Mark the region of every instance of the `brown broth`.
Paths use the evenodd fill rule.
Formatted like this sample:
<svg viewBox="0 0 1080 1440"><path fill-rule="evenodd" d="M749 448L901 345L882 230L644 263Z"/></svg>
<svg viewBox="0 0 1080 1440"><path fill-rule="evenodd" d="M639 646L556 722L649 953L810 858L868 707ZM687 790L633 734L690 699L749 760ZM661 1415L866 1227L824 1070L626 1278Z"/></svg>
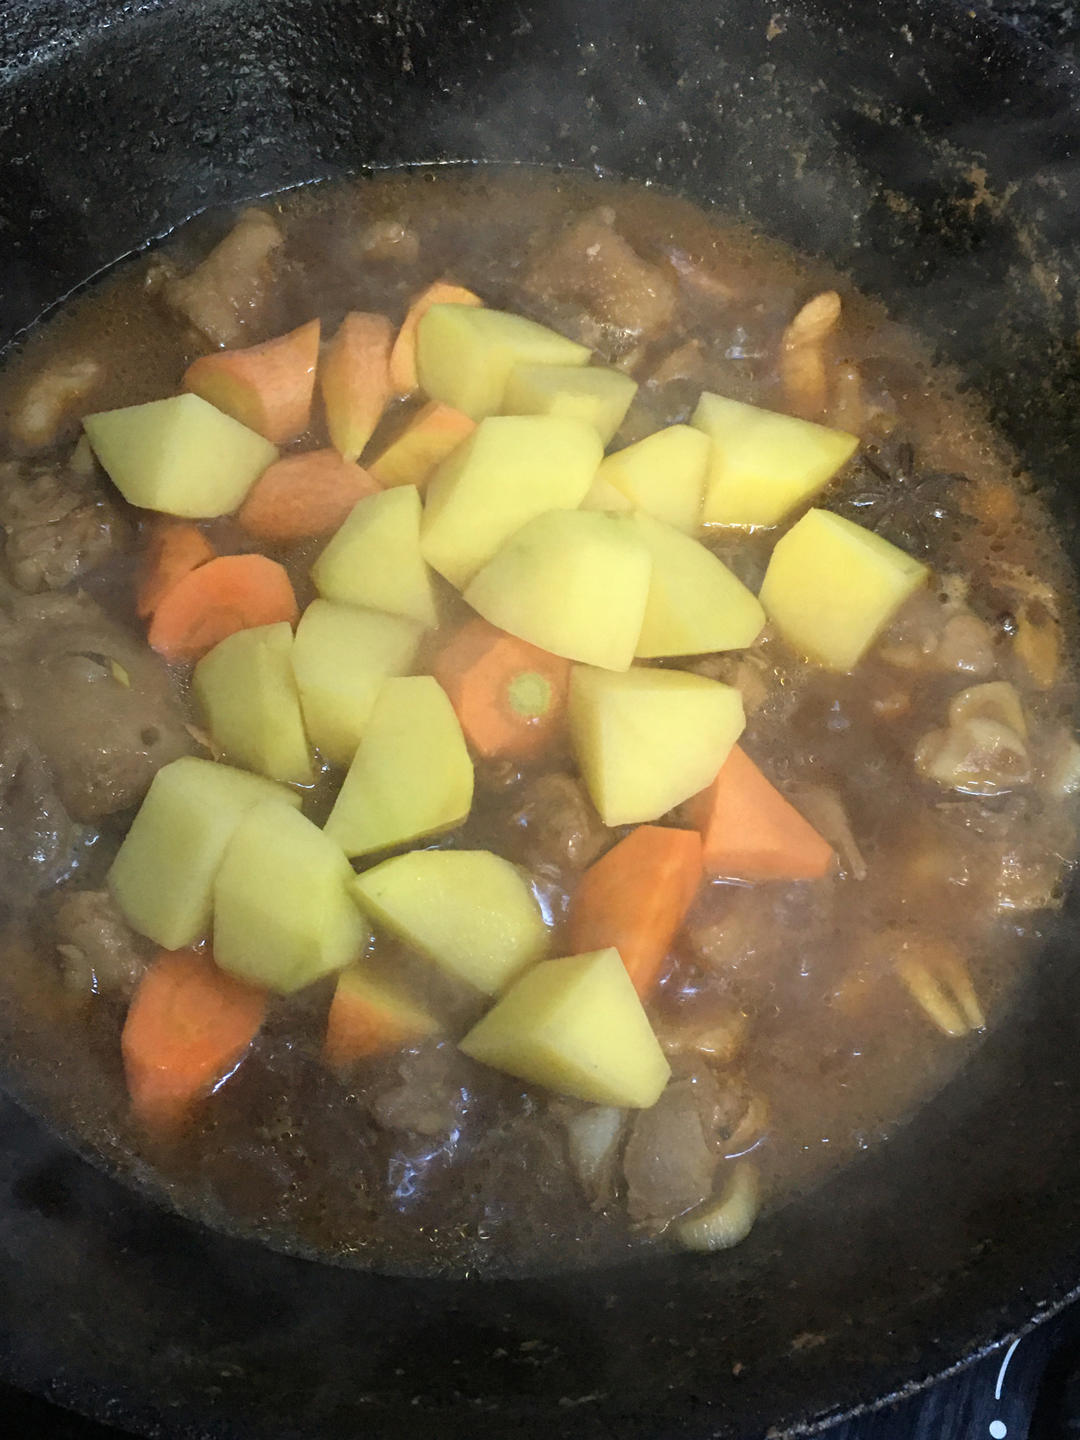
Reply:
<svg viewBox="0 0 1080 1440"><path fill-rule="evenodd" d="M888 1136L972 1057L979 1035L943 1036L896 977L898 936L950 941L965 960L989 1026L1005 1025L1076 851L1073 802L1052 793L1053 756L1074 709L1076 675L1068 659L1045 689L1034 683L1015 651L1017 613L1034 602L1059 614L1066 642L1073 634L1067 569L1047 518L975 402L929 362L922 344L840 276L749 229L667 195L574 177L475 172L393 174L281 196L263 203L286 234L268 301L244 332L250 344L320 315L327 334L348 309L382 311L399 323L411 294L444 275L500 305L581 335L644 381L679 347L691 345L690 375L642 386L616 444L688 417L702 388L784 410L777 355L784 326L813 293L835 287L843 297L843 324L829 356L830 375L856 367L861 378L863 452L820 501L922 550L934 568L934 590L911 603L852 676L829 675L803 663L774 635L752 649L758 697L742 743L796 804L812 785L841 798L864 861L820 882L705 885L678 941L651 1015L665 1034L721 1023L746 1026L745 1050L712 1070L733 1107L755 1096L757 1123L728 1142L726 1154L752 1153L774 1205ZM597 1263L653 1243L652 1228L629 1226L619 1196L598 1213L585 1203L568 1164L561 1113L548 1097L442 1051L425 1059L454 1118L429 1134L392 1129L371 1114L370 1100L395 1088L398 1059L371 1063L343 1082L325 1071L317 1055L331 987L323 984L275 1005L262 1037L180 1144L158 1147L136 1136L127 1115L118 1045L123 998L71 996L56 972L48 902L9 923L4 1042L16 1079L56 1123L126 1174L162 1185L183 1211L346 1261L389 1268L510 1270ZM0 432L18 411L28 378L74 354L92 354L104 375L82 410L137 403L175 393L185 366L208 347L160 299L165 269L188 270L229 227L229 215L195 220L159 250L136 259L40 327L0 380ZM528 281L567 224L601 205L639 256L665 273L678 301L675 321L645 339L594 317L580 299ZM1031 781L992 798L965 797L917 776L912 760L921 735L942 725L950 696L983 679L1008 680L1021 693L1030 728ZM545 772L570 773L570 755L559 750L526 775L481 764L473 815L442 844L489 847L528 868L555 924L552 954L559 954L567 898L581 867L527 809L531 789ZM942 667L929 655L946 619L962 612L981 621L990 659L981 670ZM409 971L460 1035L472 1009L413 958L379 938L374 963ZM709 536L718 553L755 588L776 533ZM364 256L370 225L388 219L418 238L417 255ZM70 884L99 886L121 827L107 822ZM130 565L119 563L94 592L133 630ZM78 412L45 459L61 464L76 439ZM318 546L283 556L301 581ZM732 660L687 663L726 680ZM320 417L296 448L327 444ZM325 814L326 776L308 803L313 816ZM223 545L241 543L229 521L214 528ZM371 448L402 422L396 405ZM447 629L464 607L447 594Z"/></svg>

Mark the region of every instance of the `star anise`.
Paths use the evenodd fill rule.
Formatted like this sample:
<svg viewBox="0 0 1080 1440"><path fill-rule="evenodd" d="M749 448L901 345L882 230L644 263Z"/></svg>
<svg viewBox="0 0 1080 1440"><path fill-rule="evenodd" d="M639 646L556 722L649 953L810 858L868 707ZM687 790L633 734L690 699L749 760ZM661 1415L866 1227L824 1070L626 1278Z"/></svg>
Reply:
<svg viewBox="0 0 1080 1440"><path fill-rule="evenodd" d="M859 452L845 481L828 503L828 508L874 531L909 553L924 557L933 555L955 540L957 530L972 522L959 505L959 489L970 482L962 474L920 467L911 442L900 439L871 444Z"/></svg>

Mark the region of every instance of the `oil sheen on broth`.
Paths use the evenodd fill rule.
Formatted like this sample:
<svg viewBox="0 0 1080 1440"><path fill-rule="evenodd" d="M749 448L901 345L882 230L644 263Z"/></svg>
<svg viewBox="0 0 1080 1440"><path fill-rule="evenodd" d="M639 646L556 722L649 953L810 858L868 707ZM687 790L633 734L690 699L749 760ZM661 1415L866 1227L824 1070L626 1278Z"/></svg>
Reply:
<svg viewBox="0 0 1080 1440"><path fill-rule="evenodd" d="M765 1205L775 1205L894 1131L969 1058L983 1028L1009 1023L1010 995L1029 972L1075 853L1073 793L1079 783L1069 582L1047 518L977 408L927 361L921 344L835 272L680 200L618 185L528 173L408 173L312 189L261 203L256 216L202 216L42 324L0 379L0 516L7 534L2 578L4 1042L16 1089L123 1173L153 1179L182 1210L286 1244L384 1267L517 1269L593 1263L674 1237L672 1220L722 1191L739 1158L753 1166ZM118 1040L131 993L154 948L128 929L104 890L104 875L154 771L183 753L208 753L187 666L164 667L150 652L134 608L135 573L152 518L123 504L78 436L82 414L175 395L186 366L218 345L250 346L319 317L328 337L347 311L379 312L399 324L413 295L441 277L578 340L640 384L612 449L689 418L705 390L856 433L861 447L815 503L871 529L932 566L932 575L849 675L807 664L769 627L751 648L668 663L737 686L748 716L740 745L836 849L834 867L819 881L702 884L646 1005L674 1075L656 1110L607 1118L589 1135L582 1107L467 1060L455 1047L477 1007L408 949L377 932L374 963L405 975L444 1020L444 1037L332 1074L319 1055L333 979L275 999L251 1050L177 1139L146 1137L130 1121ZM524 868L555 931L549 953L561 956L567 906L584 870L611 844L561 740L535 763L477 759L475 800L466 823L428 845L491 850ZM778 532L712 529L706 543L756 593ZM321 540L271 548L306 605ZM467 609L447 585L439 631L425 639L415 668L422 673ZM255 548L233 517L202 525L219 555ZM988 721L973 757L954 697L992 683L968 702ZM321 824L341 777L324 765L304 807ZM376 454L416 407L393 401L363 458ZM248 228L211 272L196 269L237 224ZM299 450L328 444L319 409Z"/></svg>

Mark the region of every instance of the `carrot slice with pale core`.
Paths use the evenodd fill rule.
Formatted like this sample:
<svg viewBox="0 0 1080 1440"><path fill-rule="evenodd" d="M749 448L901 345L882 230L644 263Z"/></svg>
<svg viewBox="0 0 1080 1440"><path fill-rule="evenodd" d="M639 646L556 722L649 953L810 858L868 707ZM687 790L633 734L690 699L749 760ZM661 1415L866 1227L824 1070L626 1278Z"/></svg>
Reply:
<svg viewBox="0 0 1080 1440"><path fill-rule="evenodd" d="M472 748L485 757L534 757L548 746L564 722L571 663L510 635L479 618L467 623L436 657L431 671L449 696L465 735Z"/></svg>

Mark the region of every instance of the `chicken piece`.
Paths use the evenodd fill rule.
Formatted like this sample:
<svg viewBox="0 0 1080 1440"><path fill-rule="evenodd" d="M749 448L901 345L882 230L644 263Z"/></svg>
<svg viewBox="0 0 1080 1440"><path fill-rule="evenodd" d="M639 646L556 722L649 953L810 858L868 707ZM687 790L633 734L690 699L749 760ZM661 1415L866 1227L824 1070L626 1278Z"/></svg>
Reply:
<svg viewBox="0 0 1080 1440"><path fill-rule="evenodd" d="M756 957L767 951L770 937L765 934L753 906L743 902L740 894L738 900L718 916L707 913L701 918L692 917L684 929L685 942L690 953L707 970L719 974L731 973L738 974L740 970L752 970L757 963ZM725 891L734 887L724 886Z"/></svg>
<svg viewBox="0 0 1080 1440"><path fill-rule="evenodd" d="M467 1096L463 1060L454 1047L444 1043L423 1046L404 1055L397 1064L398 1082L376 1095L371 1103L372 1114L380 1127L427 1137L446 1135L458 1129L465 1113Z"/></svg>
<svg viewBox="0 0 1080 1440"><path fill-rule="evenodd" d="M250 209L243 212L233 229L188 276L168 280L161 289L167 304L182 315L215 346L224 347L242 343L250 329L258 324L271 277L271 257L284 238L276 222L262 210Z"/></svg>
<svg viewBox="0 0 1080 1440"><path fill-rule="evenodd" d="M528 290L543 301L557 307L569 303L582 307L620 351L631 347L633 343L658 337L672 322L676 306L675 288L664 270L643 260L614 227L614 213L606 207L584 215L535 262L525 281Z"/></svg>
<svg viewBox="0 0 1080 1440"><path fill-rule="evenodd" d="M560 870L582 870L608 845L611 837L580 783L568 774L552 772L540 776L526 786L522 801L513 817L513 824L524 831L527 857L532 865Z"/></svg>
<svg viewBox="0 0 1080 1440"><path fill-rule="evenodd" d="M1062 882L1067 856L1073 853L1076 837L1070 836L1061 851L1033 847L1030 842L1004 847L994 887L995 906L1000 913L1023 914L1038 910L1059 909L1064 900L1065 888Z"/></svg>
<svg viewBox="0 0 1080 1440"><path fill-rule="evenodd" d="M958 726L973 718L980 717L996 721L1006 726L1025 740L1028 734L1027 720L1019 693L1011 683L998 681L969 687L955 694L949 702L948 717L950 726Z"/></svg>
<svg viewBox="0 0 1080 1440"><path fill-rule="evenodd" d="M128 926L108 891L73 891L62 895L55 920L55 943L65 981L69 989L84 995L110 993L129 995L147 964L147 946Z"/></svg>
<svg viewBox="0 0 1080 1440"><path fill-rule="evenodd" d="M679 248L672 248L667 251L666 258L681 284L692 296L697 303L702 301L723 309L737 298L744 287L734 274L725 275L704 259L695 258Z"/></svg>
<svg viewBox="0 0 1080 1440"><path fill-rule="evenodd" d="M1024 739L1009 726L996 719L975 715L949 727L928 732L916 746L915 767L921 775L943 786L965 794L986 796L1001 794L1029 781L1033 775L1030 758Z"/></svg>
<svg viewBox="0 0 1080 1440"><path fill-rule="evenodd" d="M781 341L779 359L779 371L787 405L793 414L809 420L820 420L829 404L829 386L826 359L826 343L839 324L843 304L836 291L824 291L806 302L785 328Z"/></svg>
<svg viewBox="0 0 1080 1440"><path fill-rule="evenodd" d="M17 711L5 705L0 706L0 872L3 876L3 903L19 910L32 907L37 896L65 877L75 861L80 833L60 801L46 761L20 721Z"/></svg>
<svg viewBox="0 0 1080 1440"><path fill-rule="evenodd" d="M741 1117L736 1125L723 1137L722 1152L726 1159L735 1159L756 1148L767 1130L770 1117L770 1105L764 1097L756 1094L749 1094Z"/></svg>
<svg viewBox="0 0 1080 1440"><path fill-rule="evenodd" d="M4 531L4 560L12 583L27 593L61 589L99 567L129 544L131 530L118 504L92 473L11 462L0 466L0 523Z"/></svg>
<svg viewBox="0 0 1080 1440"><path fill-rule="evenodd" d="M996 668L993 633L985 622L970 612L965 610L951 616L945 623L931 658L934 668L944 671L955 671L978 677L993 675Z"/></svg>
<svg viewBox="0 0 1080 1440"><path fill-rule="evenodd" d="M765 1105L757 1104L740 1075L718 1075L711 1066L698 1064L674 1077L655 1106L635 1115L623 1159L629 1216L634 1220L656 1224L670 1221L709 1197L720 1159L727 1154L743 1154L760 1135L766 1115Z"/></svg>
<svg viewBox="0 0 1080 1440"><path fill-rule="evenodd" d="M636 1113L622 1163L627 1184L627 1208L632 1221L666 1222L702 1203L710 1195L719 1157L704 1128L698 1099L691 1080L672 1080L654 1107Z"/></svg>
<svg viewBox="0 0 1080 1440"><path fill-rule="evenodd" d="M994 674L997 664L993 634L988 625L973 613L959 600L949 595L943 603L936 592L926 590L917 594L903 608L881 639L878 653L886 663L899 669L922 672L955 672L981 678Z"/></svg>
<svg viewBox="0 0 1080 1440"><path fill-rule="evenodd" d="M508 758L497 758L489 759L485 757L474 761L475 782L478 788L493 796L504 796L523 782L525 772L515 760Z"/></svg>
<svg viewBox="0 0 1080 1440"><path fill-rule="evenodd" d="M406 265L415 263L420 254L420 239L416 232L400 222L389 219L380 219L371 222L360 231L355 240L355 254L357 259L373 263L398 263Z"/></svg>
<svg viewBox="0 0 1080 1440"><path fill-rule="evenodd" d="M673 1075L688 1082L697 1105L707 1143L721 1154L727 1154L738 1136L740 1145L756 1117L764 1117L765 1107L756 1101L742 1074L718 1066L711 1057L695 1058L685 1056L672 1058Z"/></svg>
<svg viewBox="0 0 1080 1440"><path fill-rule="evenodd" d="M50 596L13 605L0 629L0 644L11 689L17 695L19 722L39 750L66 812L76 820L87 823L139 803L158 768L194 748L166 671L157 658L107 618L92 602L80 596Z"/></svg>
<svg viewBox="0 0 1080 1440"><path fill-rule="evenodd" d="M752 985L784 957L790 956L792 934L809 934L830 921L836 910L837 881L826 878L809 885L804 882L771 882L767 885L749 885L720 882L703 887L684 927L681 944L705 971L737 983L741 974Z"/></svg>
<svg viewBox="0 0 1080 1440"><path fill-rule="evenodd" d="M900 834L895 852L898 857L897 885L916 906L940 904L945 897L981 881L985 873L985 862L979 837L968 833L966 827L958 826L948 811L939 810L912 816Z"/></svg>
<svg viewBox="0 0 1080 1440"><path fill-rule="evenodd" d="M10 438L21 451L40 452L55 443L64 427L76 418L102 376L102 367L98 361L86 356L77 356L66 360L59 360L47 365L32 378L16 401L9 425Z"/></svg>
<svg viewBox="0 0 1080 1440"><path fill-rule="evenodd" d="M1032 795L1018 792L1007 796L945 802L908 831L898 882L910 897L911 907L964 906L964 889L984 897L981 903L1003 914L1058 907L1063 899L1062 879L1069 856L1075 853L1076 836L1071 822L1061 812L1041 805Z"/></svg>
<svg viewBox="0 0 1080 1440"><path fill-rule="evenodd" d="M649 384L658 386L680 381L691 381L700 388L704 387L706 368L702 345L699 340L688 340L667 353L654 367L648 377Z"/></svg>
<svg viewBox="0 0 1080 1440"><path fill-rule="evenodd" d="M108 652L70 652L51 655L43 669L40 692L32 687L26 707L66 808L75 819L89 823L140 803L158 769L192 750L189 737L178 712L173 707L165 678L152 673L152 661L136 662L125 652L126 665L116 658L114 644Z"/></svg>
<svg viewBox="0 0 1080 1440"><path fill-rule="evenodd" d="M681 667L689 672L733 686L741 692L745 714L749 716L762 707L772 694L775 677L773 669L762 655L712 654L689 661Z"/></svg>
<svg viewBox="0 0 1080 1440"><path fill-rule="evenodd" d="M747 1015L742 1011L731 1007L721 1013L705 1017L696 1014L668 1022L657 1027L657 1034L665 1053L675 1061L689 1060L692 1065L700 1061L723 1066L732 1064L744 1050L748 1029Z"/></svg>
<svg viewBox="0 0 1080 1440"><path fill-rule="evenodd" d="M647 354L647 347L643 344L639 344L612 357L612 367L630 376L635 377ZM605 338L602 330L598 329L592 342L592 348L600 350L604 348ZM660 428L657 424L652 428Z"/></svg>

